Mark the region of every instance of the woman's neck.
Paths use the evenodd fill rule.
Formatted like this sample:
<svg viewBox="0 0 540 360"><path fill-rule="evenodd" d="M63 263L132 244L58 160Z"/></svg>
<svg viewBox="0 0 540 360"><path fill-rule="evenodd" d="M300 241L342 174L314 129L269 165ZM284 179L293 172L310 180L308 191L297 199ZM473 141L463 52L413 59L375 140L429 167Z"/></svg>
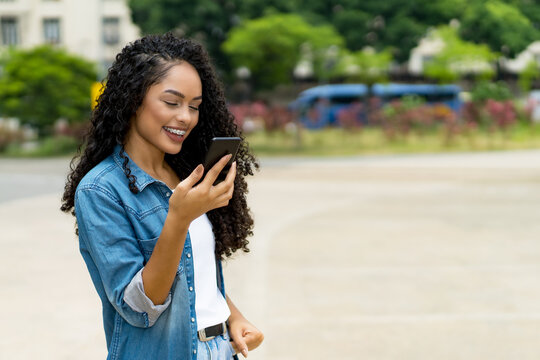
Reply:
<svg viewBox="0 0 540 360"><path fill-rule="evenodd" d="M131 159L134 162L144 171L155 179L162 181L171 188L175 188L180 180L175 172L165 160L165 153L136 134L130 133L124 146L124 149Z"/></svg>
<svg viewBox="0 0 540 360"><path fill-rule="evenodd" d="M165 153L141 139L137 137L131 137L124 146L124 149L131 159L134 162L144 171L153 177L158 179L163 178L164 172L169 172L170 167L165 163Z"/></svg>

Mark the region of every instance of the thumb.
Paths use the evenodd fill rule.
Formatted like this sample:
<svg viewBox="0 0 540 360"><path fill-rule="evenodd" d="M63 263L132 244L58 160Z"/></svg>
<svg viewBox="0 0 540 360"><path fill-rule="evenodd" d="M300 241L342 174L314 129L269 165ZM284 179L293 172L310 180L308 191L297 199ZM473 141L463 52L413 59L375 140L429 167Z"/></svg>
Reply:
<svg viewBox="0 0 540 360"><path fill-rule="evenodd" d="M237 353L242 353L242 354L246 359L248 356L248 347L244 340L244 339L241 332L237 331L238 332L231 332L231 338L234 342Z"/></svg>
<svg viewBox="0 0 540 360"><path fill-rule="evenodd" d="M189 188L193 187L201 178L204 172L204 168L202 164L199 164L187 178L182 181L183 184Z"/></svg>

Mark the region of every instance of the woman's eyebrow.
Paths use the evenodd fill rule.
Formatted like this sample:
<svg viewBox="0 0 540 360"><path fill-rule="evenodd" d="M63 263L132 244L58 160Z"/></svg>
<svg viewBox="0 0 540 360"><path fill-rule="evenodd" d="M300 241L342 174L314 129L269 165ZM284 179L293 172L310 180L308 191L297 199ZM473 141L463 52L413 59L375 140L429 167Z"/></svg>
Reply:
<svg viewBox="0 0 540 360"><path fill-rule="evenodd" d="M182 98L185 99L185 95L178 91L173 89L168 89L163 92L168 93L170 93L177 96ZM191 100L197 100L202 99L202 96L198 96L196 97L195 97Z"/></svg>

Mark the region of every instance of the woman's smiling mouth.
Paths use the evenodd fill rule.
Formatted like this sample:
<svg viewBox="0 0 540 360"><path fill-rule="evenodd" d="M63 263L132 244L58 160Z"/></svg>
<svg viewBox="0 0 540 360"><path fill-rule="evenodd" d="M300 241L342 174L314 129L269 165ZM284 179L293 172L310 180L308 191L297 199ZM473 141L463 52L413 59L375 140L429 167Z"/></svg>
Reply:
<svg viewBox="0 0 540 360"><path fill-rule="evenodd" d="M163 127L166 131L179 136L182 136L187 132L182 130L176 129L169 127L163 126L165 127Z"/></svg>

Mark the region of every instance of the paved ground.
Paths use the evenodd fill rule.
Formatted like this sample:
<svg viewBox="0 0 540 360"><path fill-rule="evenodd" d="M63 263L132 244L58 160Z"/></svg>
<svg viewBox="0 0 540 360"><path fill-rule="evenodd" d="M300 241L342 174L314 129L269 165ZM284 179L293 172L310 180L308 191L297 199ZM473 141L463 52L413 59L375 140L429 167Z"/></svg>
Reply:
<svg viewBox="0 0 540 360"><path fill-rule="evenodd" d="M265 345L248 356L252 360L327 359L425 360L540 359L540 210L540 151L477 154L370 157L329 160L264 160L262 171L250 180L250 201L256 220L256 234L251 243L252 252L229 261L225 268L229 293L246 316L266 333ZM105 359L99 302L77 248L72 218L58 212L67 160L18 161L0 160L0 265L0 307L4 309L0 338L0 359Z"/></svg>

